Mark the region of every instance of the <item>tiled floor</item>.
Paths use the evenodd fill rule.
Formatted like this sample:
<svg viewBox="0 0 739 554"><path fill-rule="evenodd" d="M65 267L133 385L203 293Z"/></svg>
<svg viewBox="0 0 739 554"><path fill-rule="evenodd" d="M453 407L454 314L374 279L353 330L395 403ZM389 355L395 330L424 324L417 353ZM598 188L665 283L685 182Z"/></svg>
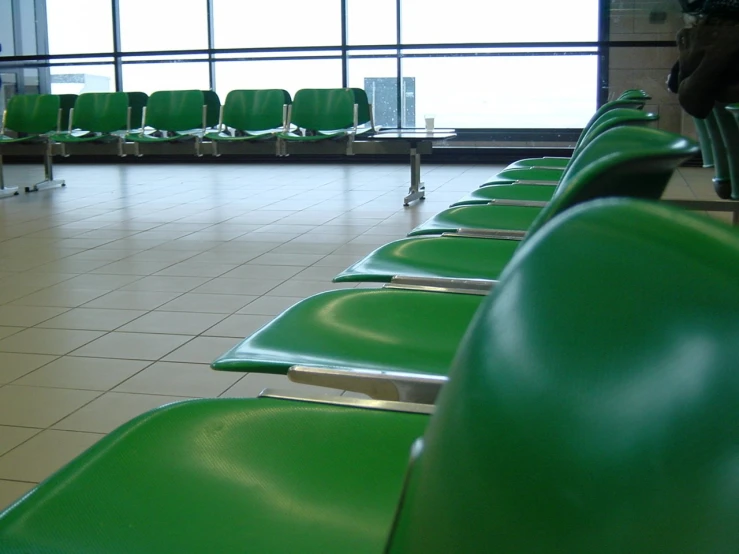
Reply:
<svg viewBox="0 0 739 554"><path fill-rule="evenodd" d="M0 200L0 509L120 424L149 409L184 397L255 396L265 387L305 389L277 376L213 372L207 363L299 299L340 286L329 283L335 274L379 245L399 237L476 186L496 170L494 166L424 166L428 200L403 209L401 199L407 189L408 167L403 165L184 165L65 165L57 167L57 177L66 179L69 187ZM684 169L673 180L670 197L714 199L708 170ZM8 184L23 184L41 176L40 167L11 165L5 168Z"/></svg>

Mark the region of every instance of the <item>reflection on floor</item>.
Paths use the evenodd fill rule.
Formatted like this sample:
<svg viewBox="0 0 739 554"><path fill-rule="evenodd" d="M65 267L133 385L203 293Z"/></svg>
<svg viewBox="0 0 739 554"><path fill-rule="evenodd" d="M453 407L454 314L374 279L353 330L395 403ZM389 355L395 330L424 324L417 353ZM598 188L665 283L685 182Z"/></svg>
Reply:
<svg viewBox="0 0 739 554"><path fill-rule="evenodd" d="M494 166L424 166L423 172L429 199L404 209L400 202L408 187L409 168L403 165L132 165L61 165L56 171L69 187L0 200L0 510L124 421L162 404L188 397L253 397L267 386L300 390L306 387L289 383L284 377L213 372L207 363L299 299L340 286L329 283L335 274L379 245L395 239L474 188L498 168ZM670 186L669 197L715 199L708 169L683 169ZM39 167L10 165L5 167L7 183L24 185L42 177Z"/></svg>

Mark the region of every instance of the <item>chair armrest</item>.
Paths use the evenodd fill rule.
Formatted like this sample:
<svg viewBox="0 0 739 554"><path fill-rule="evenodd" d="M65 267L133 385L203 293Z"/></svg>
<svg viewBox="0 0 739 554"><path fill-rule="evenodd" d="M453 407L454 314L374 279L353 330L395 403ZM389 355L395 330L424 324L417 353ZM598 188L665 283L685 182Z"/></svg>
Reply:
<svg viewBox="0 0 739 554"><path fill-rule="evenodd" d="M491 229L461 228L453 233L443 233L442 236L447 237L470 238L484 238L502 240L508 240L521 241L526 235L526 231L514 230Z"/></svg>
<svg viewBox="0 0 739 554"><path fill-rule="evenodd" d="M479 279L467 279L445 278L423 277L399 276L395 276L383 288L410 290L417 290L433 292L443 292L465 294L472 294L484 296L488 294L498 281Z"/></svg>
<svg viewBox="0 0 739 554"><path fill-rule="evenodd" d="M367 369L342 369L299 366L292 366L288 371L287 376L292 382L341 389L365 394L376 400L382 400L423 404L433 404L441 388L447 381L447 376L430 375Z"/></svg>
<svg viewBox="0 0 739 554"><path fill-rule="evenodd" d="M391 401L367 399L337 396L327 396L307 394L296 394L291 392L268 388L263 390L258 397L303 402L370 409L384 411L389 411L430 415L433 414L435 408L433 405Z"/></svg>
<svg viewBox="0 0 739 554"><path fill-rule="evenodd" d="M487 204L490 205L506 206L529 207L534 207L543 208L547 206L548 202L544 201L515 200L509 199L493 199Z"/></svg>

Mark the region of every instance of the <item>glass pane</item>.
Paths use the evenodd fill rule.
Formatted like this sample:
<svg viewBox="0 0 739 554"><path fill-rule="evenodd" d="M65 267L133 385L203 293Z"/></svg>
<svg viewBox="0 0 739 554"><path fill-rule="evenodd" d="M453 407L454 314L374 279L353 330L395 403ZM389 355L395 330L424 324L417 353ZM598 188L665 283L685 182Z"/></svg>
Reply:
<svg viewBox="0 0 739 554"><path fill-rule="evenodd" d="M332 88L341 87L342 83L341 60L275 60L236 62L216 62L216 73L217 93L223 100L231 90L276 88L285 89L293 96L301 88Z"/></svg>
<svg viewBox="0 0 739 554"><path fill-rule="evenodd" d="M395 0L347 0L348 44L355 45L385 45L397 43L397 28L396 5Z"/></svg>
<svg viewBox="0 0 739 554"><path fill-rule="evenodd" d="M567 2L554 2L550 0L524 0L492 2L488 0L456 0L452 2L445 0L402 0L401 39L404 44L520 42L596 41L598 34L598 2L594 0L571 0Z"/></svg>
<svg viewBox="0 0 739 554"><path fill-rule="evenodd" d="M93 92L111 92L115 90L115 74L114 65L68 66L54 66L50 68L51 80L51 94L79 94Z"/></svg>
<svg viewBox="0 0 739 554"><path fill-rule="evenodd" d="M113 33L111 3L98 0L46 0L47 12L49 54L107 53L113 51ZM84 25L80 25L80 15L84 13Z"/></svg>
<svg viewBox="0 0 739 554"><path fill-rule="evenodd" d="M404 80L408 80L405 101L415 103L415 126L420 126L425 115L434 115L436 127L471 128L582 128L596 109L597 55L577 56L541 56L422 58L404 58L402 68ZM516 78L504 79L508 75Z"/></svg>
<svg viewBox="0 0 739 554"><path fill-rule="evenodd" d="M233 48L285 47L298 46L337 46L341 44L341 7L340 0L283 0L279 2L259 2L239 0L214 0L214 13L215 47L220 49Z"/></svg>
<svg viewBox="0 0 739 554"><path fill-rule="evenodd" d="M210 88L208 62L178 62L176 63L132 64L124 64L122 72L123 86L123 91L138 91L150 94L156 91L167 90L185 90L189 89L206 90Z"/></svg>
<svg viewBox="0 0 739 554"><path fill-rule="evenodd" d="M204 0L120 0L121 47L123 51L191 50L202 50L208 48L207 32L207 4Z"/></svg>
<svg viewBox="0 0 739 554"><path fill-rule="evenodd" d="M382 127L398 127L397 115L398 111L397 94L397 60L392 58L350 58L348 65L348 82L350 87L362 88L367 92L369 100L373 107L375 125ZM411 111L405 119L409 119L411 113L416 114L413 106L407 106Z"/></svg>
<svg viewBox="0 0 739 554"><path fill-rule="evenodd" d="M11 0L0 0L0 56L14 56L14 45L12 9L12 4Z"/></svg>

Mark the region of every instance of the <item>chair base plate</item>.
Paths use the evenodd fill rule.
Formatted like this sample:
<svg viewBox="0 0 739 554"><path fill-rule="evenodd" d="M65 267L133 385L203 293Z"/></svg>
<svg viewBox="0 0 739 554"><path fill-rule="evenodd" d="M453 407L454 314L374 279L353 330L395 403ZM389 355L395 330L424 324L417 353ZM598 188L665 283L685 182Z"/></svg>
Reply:
<svg viewBox="0 0 739 554"><path fill-rule="evenodd" d="M403 207L408 207L411 202L417 200L425 200L425 187L421 186L418 190L410 190L408 195L404 197Z"/></svg>
<svg viewBox="0 0 739 554"><path fill-rule="evenodd" d="M8 197L12 196L16 196L19 194L18 187L9 187L5 186L7 187L0 188L0 198Z"/></svg>
<svg viewBox="0 0 739 554"><path fill-rule="evenodd" d="M35 192L46 189L58 187L62 187L66 186L65 180L46 180L31 186L25 187L25 192Z"/></svg>

